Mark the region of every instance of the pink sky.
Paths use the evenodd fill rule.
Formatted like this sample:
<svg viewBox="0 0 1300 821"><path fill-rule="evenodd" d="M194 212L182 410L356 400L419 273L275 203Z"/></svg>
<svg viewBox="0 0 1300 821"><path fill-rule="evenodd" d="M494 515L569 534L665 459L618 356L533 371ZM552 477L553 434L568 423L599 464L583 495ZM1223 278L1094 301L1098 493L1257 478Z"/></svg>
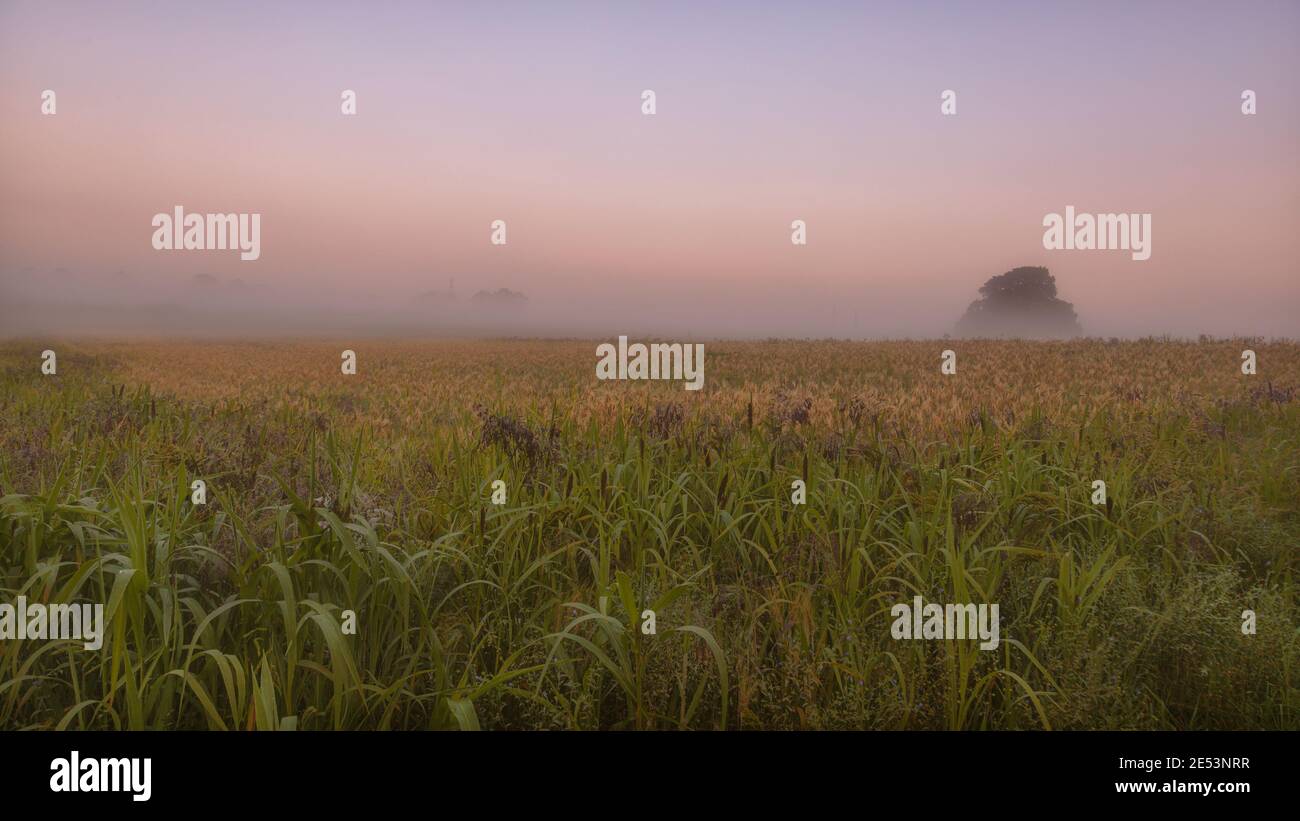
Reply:
<svg viewBox="0 0 1300 821"><path fill-rule="evenodd" d="M1019 265L1048 265L1092 334L1251 333L1300 337L1300 4L1292 3L995 4L523 4L234 4L183 10L168 4L0 3L0 281L133 289L162 294L204 272L282 292L332 294L336 299L403 300L455 278L458 290L505 287L525 291L538 304L650 326L686 321L697 334L932 335L946 332L986 277ZM187 210L262 213L262 258L244 263L232 252L157 252L150 245L152 215L182 204ZM1088 212L1151 212L1153 257L1140 263L1124 252L1046 251L1041 220L1069 205ZM488 225L507 219L509 245L491 246ZM809 245L789 244L792 219L808 222ZM339 113L341 90L358 92L358 116ZM940 91L958 92L957 116L940 115ZM657 92L658 114L640 114L640 92ZM1239 94L1257 92L1258 114L1242 115ZM40 94L57 92L58 114L42 116Z"/></svg>

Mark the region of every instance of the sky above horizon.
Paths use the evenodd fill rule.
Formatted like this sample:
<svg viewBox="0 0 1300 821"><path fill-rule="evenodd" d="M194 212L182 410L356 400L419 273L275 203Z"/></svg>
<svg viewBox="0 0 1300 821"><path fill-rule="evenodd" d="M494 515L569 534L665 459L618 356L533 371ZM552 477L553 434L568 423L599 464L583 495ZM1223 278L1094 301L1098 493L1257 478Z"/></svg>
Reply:
<svg viewBox="0 0 1300 821"><path fill-rule="evenodd" d="M269 303L303 294L338 304L396 305L455 280L458 293L505 287L522 291L558 328L688 329L699 335L926 336L948 332L986 278L1021 265L1048 265L1089 334L1234 333L1300 337L1300 2L1005 3L221 3L0 3L0 287L59 298L148 300L183 292L199 273L244 282ZM261 257L245 263L230 251L156 252L151 218L178 205L189 211L261 213ZM1070 207L1089 213L1151 213L1152 258L1138 262L1126 251L1053 251L1043 248L1043 217ZM808 245L792 246L790 222L807 222ZM507 245L490 244L490 223L507 221ZM344 88L357 92L356 116L339 112ZM955 117L939 112L944 89L957 92ZM40 113L45 88L57 93L57 115ZM641 114L641 90L655 90L657 112ZM1241 113L1242 90L1257 93L1257 114Z"/></svg>

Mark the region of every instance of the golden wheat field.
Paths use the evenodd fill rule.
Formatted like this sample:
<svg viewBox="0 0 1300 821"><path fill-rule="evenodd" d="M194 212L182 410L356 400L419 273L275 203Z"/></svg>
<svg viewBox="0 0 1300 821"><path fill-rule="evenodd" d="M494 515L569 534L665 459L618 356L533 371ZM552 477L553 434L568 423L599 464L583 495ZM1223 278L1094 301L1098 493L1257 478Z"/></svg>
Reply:
<svg viewBox="0 0 1300 821"><path fill-rule="evenodd" d="M98 652L71 641L0 641L0 726L7 728L922 728L1300 728L1300 619L1295 578L1300 521L1300 344L1259 340L772 342L706 342L705 388L686 392L680 382L599 382L594 375L596 341L365 340L251 342L36 340L0 343L0 599L105 604L106 630ZM891 608L914 599L999 605L1001 642L991 651L968 639L896 639ZM340 373L342 350L356 351L356 375ZM943 350L956 351L956 374L940 373ZM1257 354L1258 373L1242 374L1242 350ZM41 373L45 349L57 352L57 373ZM794 480L805 482L806 503L792 502Z"/></svg>

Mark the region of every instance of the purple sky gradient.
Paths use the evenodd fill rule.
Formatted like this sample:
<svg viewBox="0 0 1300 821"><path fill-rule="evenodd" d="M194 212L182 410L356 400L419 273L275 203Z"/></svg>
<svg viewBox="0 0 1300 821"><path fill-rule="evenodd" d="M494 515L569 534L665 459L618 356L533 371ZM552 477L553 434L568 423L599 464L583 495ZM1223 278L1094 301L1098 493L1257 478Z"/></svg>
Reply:
<svg viewBox="0 0 1300 821"><path fill-rule="evenodd" d="M2 3L0 11L0 293L152 298L182 293L197 273L241 280L273 301L304 292L349 304L402 303L455 277L459 293L504 286L527 292L539 314L582 333L597 315L612 329L689 330L699 335L928 336L947 332L985 278L1018 265L1048 265L1091 334L1300 333L1300 3L380 3ZM166 253L152 250L150 218L181 203L189 210L262 213L262 256L247 263L231 252ZM1142 263L1119 251L1046 251L1041 220L1069 205L1082 212L1152 212L1153 255ZM489 244L489 223L508 220L509 245ZM809 245L789 244L792 219L808 222ZM358 92L358 116L340 115L340 91ZM940 91L957 91L958 115L940 116ZM641 116L640 91L657 92L658 114ZM58 115L40 114L40 93L58 93ZM1258 114L1241 114L1240 93L1258 93Z"/></svg>

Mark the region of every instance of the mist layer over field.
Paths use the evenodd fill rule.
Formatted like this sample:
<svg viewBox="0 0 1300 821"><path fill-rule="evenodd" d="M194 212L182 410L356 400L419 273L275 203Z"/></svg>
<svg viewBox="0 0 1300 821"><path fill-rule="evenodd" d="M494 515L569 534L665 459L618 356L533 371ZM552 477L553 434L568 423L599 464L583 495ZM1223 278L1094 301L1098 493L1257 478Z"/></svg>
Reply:
<svg viewBox="0 0 1300 821"><path fill-rule="evenodd" d="M65 271L55 275L0 277L0 338L47 336L155 336L239 338L373 336L611 338L620 334L688 339L842 338L849 339L938 338L955 332L958 320L984 280L974 276L968 289L940 289L888 304L874 300L868 288L860 292L809 285L733 287L702 282L674 289L595 283L590 288L565 294L544 292L517 303L500 303L446 287L400 295L385 288L356 295L206 275L150 282L121 273L84 278ZM1209 312L1195 293L1171 294L1167 305L1139 321L1110 314L1103 304L1093 313L1076 302L1084 336L1252 336L1296 338L1295 315L1285 304ZM1058 278L1064 296L1069 299L1068 283Z"/></svg>

